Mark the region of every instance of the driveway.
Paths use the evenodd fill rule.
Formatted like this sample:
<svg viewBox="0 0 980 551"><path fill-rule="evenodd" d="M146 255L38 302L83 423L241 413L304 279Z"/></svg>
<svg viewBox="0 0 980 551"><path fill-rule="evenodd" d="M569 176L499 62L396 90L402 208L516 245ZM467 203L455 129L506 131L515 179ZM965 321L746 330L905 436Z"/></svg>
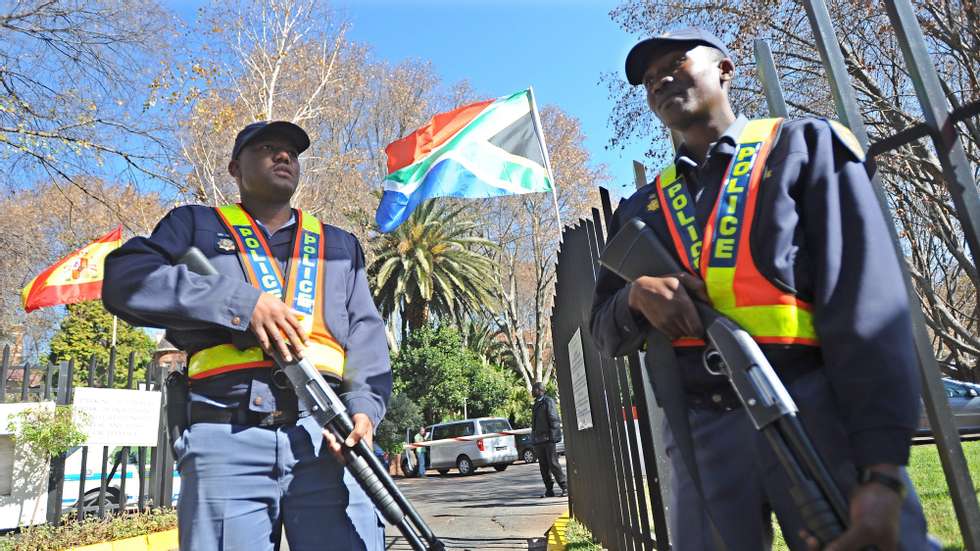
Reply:
<svg viewBox="0 0 980 551"><path fill-rule="evenodd" d="M434 531L451 550L546 549L545 532L558 516L567 511L567 498L539 498L544 490L538 465L519 463L511 465L505 472L497 472L490 468L482 468L470 476L460 476L453 471L445 476L435 474L422 479L398 479L398 485ZM388 527L387 549L406 550L410 548L399 535L396 528Z"/></svg>
<svg viewBox="0 0 980 551"><path fill-rule="evenodd" d="M497 472L491 468L482 468L470 476L461 476L452 471L446 477L435 473L423 479L396 478L396 482L437 536L452 550L545 550L547 546L544 534L558 516L566 512L568 507L566 498L539 498L544 490L538 465L520 462L512 465L505 472ZM386 549L402 551L411 549L395 527L386 528ZM288 551L288 545L283 537L282 550ZM565 462L562 456L561 463L564 469Z"/></svg>

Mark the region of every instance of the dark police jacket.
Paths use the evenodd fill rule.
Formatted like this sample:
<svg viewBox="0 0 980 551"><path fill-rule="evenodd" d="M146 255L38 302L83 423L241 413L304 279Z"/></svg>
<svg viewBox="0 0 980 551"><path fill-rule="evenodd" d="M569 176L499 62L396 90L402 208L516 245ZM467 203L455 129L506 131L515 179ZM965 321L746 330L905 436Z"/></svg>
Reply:
<svg viewBox="0 0 980 551"><path fill-rule="evenodd" d="M560 421L555 402L550 396L543 395L534 401L532 412L532 444L556 443L562 441L562 434Z"/></svg>
<svg viewBox="0 0 980 551"><path fill-rule="evenodd" d="M907 464L910 438L917 424L919 387L906 292L892 243L859 152L825 119L786 120L769 157L760 189L749 245L761 274L776 286L812 304L815 330L822 343L819 349L800 346L762 346L769 360L783 378L812 369L824 369L837 398L839 413L846 428L858 467L879 463ZM649 327L644 317L629 310L627 283L603 267L598 276L590 321L593 338L605 353L616 357L641 348ZM674 162L695 202L696 221L704 230L725 172L735 150L736 139L747 120L742 116L711 146L703 162L694 161L682 145ZM660 236L668 251L674 248L662 212L656 205L656 187L650 183L619 204L608 231L613 236L627 220L638 216ZM676 349L686 391L697 395L727 386L726 380L709 375L701 365L702 348Z"/></svg>
<svg viewBox="0 0 980 551"><path fill-rule="evenodd" d="M160 222L149 237L134 237L107 257L102 301L110 312L135 325L165 328L167 339L189 355L218 344L233 343L241 349L258 344L248 329L260 291L247 282L236 249L226 250L229 236L212 208L196 205L175 207ZM366 277L363 252L354 235L324 223L325 255L323 281L325 324L347 353L344 380L338 391L351 413L366 413L376 428L383 415L393 386L383 322L373 302ZM263 413L297 408L295 393L274 386L268 367L227 373L192 381L190 399L229 409L239 407ZM221 275L204 277L172 264L192 245L202 250ZM271 235L263 228L273 254L285 272L296 221L295 211L291 222Z"/></svg>

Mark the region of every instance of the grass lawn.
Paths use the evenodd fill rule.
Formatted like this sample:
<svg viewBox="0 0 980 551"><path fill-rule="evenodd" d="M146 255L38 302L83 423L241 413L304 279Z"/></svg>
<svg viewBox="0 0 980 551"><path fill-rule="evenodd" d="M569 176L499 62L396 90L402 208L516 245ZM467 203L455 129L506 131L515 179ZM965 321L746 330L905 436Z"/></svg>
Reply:
<svg viewBox="0 0 980 551"><path fill-rule="evenodd" d="M912 446L909 471L924 510L930 533L942 541L944 551L960 551L964 548L936 446L931 444ZM969 469L973 479L975 494L980 492L980 441L962 443ZM788 550L779 533L773 550L783 551Z"/></svg>
<svg viewBox="0 0 980 551"><path fill-rule="evenodd" d="M964 548L948 489L935 445L927 444L912 447L909 472L921 501L927 520L930 533L942 541L944 551L962 551ZM591 535L585 527L573 518L569 525L570 550L581 551L602 549L592 541ZM980 494L980 441L962 443L964 452L973 480L975 493ZM789 551L776 526L775 551Z"/></svg>

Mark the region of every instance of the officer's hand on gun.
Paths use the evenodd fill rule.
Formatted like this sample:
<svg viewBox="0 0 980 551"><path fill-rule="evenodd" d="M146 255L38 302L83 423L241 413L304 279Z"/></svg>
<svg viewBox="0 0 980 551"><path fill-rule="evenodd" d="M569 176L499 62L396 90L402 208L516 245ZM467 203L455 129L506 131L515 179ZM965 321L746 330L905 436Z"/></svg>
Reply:
<svg viewBox="0 0 980 551"><path fill-rule="evenodd" d="M629 286L628 302L631 309L642 313L652 326L672 339L684 337L699 337L705 333L699 316L692 301L692 297L709 304L704 281L684 272L663 277L645 276L637 278Z"/></svg>
<svg viewBox="0 0 980 551"><path fill-rule="evenodd" d="M292 361L292 351L296 351L297 357L302 357L302 351L308 343L308 336L302 328L297 313L278 298L268 293L262 293L254 307L249 328L256 336L260 345L266 353L272 355L273 351L277 350L287 362Z"/></svg>
<svg viewBox="0 0 980 551"><path fill-rule="evenodd" d="M357 445L358 441L363 439L369 448L373 450L373 424L368 416L362 413L356 413L351 417L354 424L354 429L344 442L346 446L352 448ZM326 430L323 433L329 449L341 463L345 463L342 453L341 443L333 434Z"/></svg>
<svg viewBox="0 0 980 551"><path fill-rule="evenodd" d="M309 342L309 338L302 326L297 313L276 296L262 292L253 311L249 328L256 336L260 345L267 354L271 355L277 350L287 362L291 362L293 357L302 358L302 352ZM368 416L362 413L355 413L352 417L355 428L343 444L352 449L363 438L370 449L372 445L373 424ZM341 464L345 462L340 443L329 430L324 429L323 434L329 450Z"/></svg>
<svg viewBox="0 0 980 551"><path fill-rule="evenodd" d="M900 530L900 516L903 499L901 495L891 489L876 483L858 485L850 500L850 526L840 537L823 548L824 551L856 551L866 549L870 546L879 551L893 551L897 549ZM818 540L802 530L800 536L807 542L808 551L817 551L821 549ZM898 475L897 468L892 467L895 471L894 476Z"/></svg>

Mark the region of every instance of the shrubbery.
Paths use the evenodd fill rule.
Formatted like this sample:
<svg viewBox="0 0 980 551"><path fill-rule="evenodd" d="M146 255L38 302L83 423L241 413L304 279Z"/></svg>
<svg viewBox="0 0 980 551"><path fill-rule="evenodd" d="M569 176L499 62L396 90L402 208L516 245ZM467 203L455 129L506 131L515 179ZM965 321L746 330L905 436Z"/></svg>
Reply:
<svg viewBox="0 0 980 551"><path fill-rule="evenodd" d="M65 523L59 526L41 525L19 533L8 534L0 540L0 551L51 551L123 539L176 528L177 522L176 510L169 509L154 509L147 512L109 516L104 520L91 516L80 522L71 517L66 517Z"/></svg>

